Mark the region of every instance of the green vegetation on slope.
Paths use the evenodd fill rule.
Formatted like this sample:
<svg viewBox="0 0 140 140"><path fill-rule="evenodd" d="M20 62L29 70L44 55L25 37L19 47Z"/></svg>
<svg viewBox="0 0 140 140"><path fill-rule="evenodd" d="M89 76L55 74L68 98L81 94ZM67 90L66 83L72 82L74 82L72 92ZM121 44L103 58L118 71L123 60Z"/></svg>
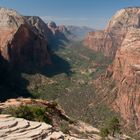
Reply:
<svg viewBox="0 0 140 140"><path fill-rule="evenodd" d="M56 51L52 57L53 62L53 66L50 70L47 66L42 72L44 74L32 74L34 75L24 74L22 75L29 83L28 89L32 95L37 98L41 98L49 100L54 100L59 103L69 116L75 119L79 119L94 125L95 126L101 126L105 120L110 118L110 114L116 117L116 114L112 111L98 98L98 94L96 94L94 85L93 81L104 72L108 66L112 62L111 58L104 57L103 55L83 46L81 42L73 42L75 43L68 44L65 48L61 48L57 51ZM49 70L49 76L46 76L48 71ZM58 57L62 59L59 61Z"/></svg>
<svg viewBox="0 0 140 140"><path fill-rule="evenodd" d="M47 111L45 107L36 106L30 105L26 105L28 106L11 107L9 107L3 110L2 113L5 114L10 114L15 117L22 118L29 120L35 121L44 122L51 124L52 123L50 118L47 116L46 111Z"/></svg>
<svg viewBox="0 0 140 140"><path fill-rule="evenodd" d="M106 122L106 124L101 128L100 132L102 137L104 138L108 136L108 135L112 135L110 136L115 137L115 135L120 135L121 133L121 128L120 123L118 119L119 118L114 117L112 118Z"/></svg>

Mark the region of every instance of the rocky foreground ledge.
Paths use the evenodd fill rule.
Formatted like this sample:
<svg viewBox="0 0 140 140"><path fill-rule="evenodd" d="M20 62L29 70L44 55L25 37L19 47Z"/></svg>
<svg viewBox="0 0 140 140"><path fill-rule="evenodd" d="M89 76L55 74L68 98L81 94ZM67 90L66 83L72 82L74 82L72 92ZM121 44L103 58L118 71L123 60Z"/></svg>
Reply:
<svg viewBox="0 0 140 140"><path fill-rule="evenodd" d="M2 139L9 140L36 140L100 140L101 138L99 135L99 130L83 122L79 121L73 122L73 120L66 115L64 111L59 105L54 103L55 102L49 102L45 100L38 100L26 98L20 98L16 99L10 99L5 102L1 103L0 104L0 112L2 113L2 110L6 109L10 107L14 108L22 106L32 106L30 105L44 107L49 110L51 109L52 114L46 111L45 113L49 115L52 122L52 125L42 122L31 121L21 118L14 117L10 115L4 114L0 114L0 140L4 140ZM64 134L61 129L60 127L64 121L69 125L67 126L69 130Z"/></svg>
<svg viewBox="0 0 140 140"><path fill-rule="evenodd" d="M60 131L54 131L52 126L48 124L42 122L38 122L30 121L20 118L11 117L10 115L0 115L0 140L83 140L81 139L76 138L66 135Z"/></svg>
<svg viewBox="0 0 140 140"><path fill-rule="evenodd" d="M16 99L10 99L5 102L1 103L0 104L0 140L101 140L100 131L92 126L83 122L79 121L75 121L68 117L58 104L57 104L53 102L49 102L45 100L39 100L26 98L20 98ZM14 117L8 114L3 114L5 109L10 109L19 107L22 106L34 106L38 107L39 106L43 108L45 106L46 110L45 114L49 115L51 120L51 124L50 124L43 122L33 121L22 118ZM65 120L65 123L67 123L67 132L63 130L62 130L61 126ZM133 140L129 137L122 134L121 139L122 140ZM116 140L116 139L112 137L108 137L109 140ZM46 111L50 110L51 108L51 112Z"/></svg>

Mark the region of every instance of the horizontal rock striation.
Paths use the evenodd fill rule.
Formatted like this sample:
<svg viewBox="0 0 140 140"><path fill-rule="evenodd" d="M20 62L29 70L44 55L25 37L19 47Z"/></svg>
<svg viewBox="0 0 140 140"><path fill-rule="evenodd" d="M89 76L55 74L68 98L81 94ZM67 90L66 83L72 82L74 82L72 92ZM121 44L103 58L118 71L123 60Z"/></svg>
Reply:
<svg viewBox="0 0 140 140"><path fill-rule="evenodd" d="M102 52L104 55L114 57L118 48L120 47L124 39L129 28L133 27L138 28L140 27L140 8L138 7L132 7L134 8L129 7L131 8L126 8L119 11L112 17L104 31L98 31L90 32L86 37L84 43L85 41L85 45L89 46L91 48L96 51Z"/></svg>
<svg viewBox="0 0 140 140"><path fill-rule="evenodd" d="M122 117L126 122L124 127L129 127L129 129L136 128L133 130L139 130L140 122L140 101L139 103L140 97L140 7L131 7L130 8L126 8L119 11L115 14L108 24L104 31L97 31L89 33L89 34L85 43L89 43L90 47L97 51L103 52L106 56L113 56L114 58L113 64L109 66L106 72L105 77L103 75L94 82L96 86L100 95L101 96L105 97L106 103L110 105L111 104L116 111L120 113Z"/></svg>
<svg viewBox="0 0 140 140"><path fill-rule="evenodd" d="M14 107L27 106L37 106L41 107L46 108L46 113L52 121L51 125L47 124L43 122L37 122L26 120L22 118L16 118L12 117L9 115L0 114L0 140L3 139L8 139L12 140L19 139L24 139L35 140L33 139L42 140L51 140L51 138L61 140L100 140L101 138L99 135L99 130L85 123L80 121L74 122L68 117L59 105L54 103L55 102L49 102L45 100L41 100L25 98L20 98L16 99L10 99L5 102L1 103L0 104L0 112L2 112L10 107ZM64 121L69 125L68 127L67 134L65 134L61 131L60 127Z"/></svg>
<svg viewBox="0 0 140 140"><path fill-rule="evenodd" d="M81 140L83 139L76 138L66 135L60 131L55 131L52 126L42 122L38 122L30 121L20 118L16 118L12 117L9 115L0 115L0 140L4 140L2 139L9 140L43 140L56 140L54 139L61 140Z"/></svg>
<svg viewBox="0 0 140 140"><path fill-rule="evenodd" d="M113 65L113 78L116 82L119 90L118 91L117 97L115 101L115 105L118 109L124 119L127 120L128 124L132 124L138 129L140 125L140 101L139 103L140 97L140 29L135 28L131 28L126 35L126 36L119 50L117 51L115 59Z"/></svg>

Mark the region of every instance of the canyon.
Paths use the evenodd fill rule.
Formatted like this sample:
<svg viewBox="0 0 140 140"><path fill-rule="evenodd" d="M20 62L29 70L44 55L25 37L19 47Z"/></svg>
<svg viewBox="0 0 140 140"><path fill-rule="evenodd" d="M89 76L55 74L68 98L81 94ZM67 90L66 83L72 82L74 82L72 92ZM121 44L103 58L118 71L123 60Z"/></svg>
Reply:
<svg viewBox="0 0 140 140"><path fill-rule="evenodd" d="M6 85L10 87L8 94L15 92L17 98L23 92L28 91L29 95L35 98L42 98L56 101L63 107L68 117L61 112L60 112L62 117L69 120L69 116L89 123L101 128L105 120L110 117L111 112L113 117L120 115L123 120L124 128L131 129L131 133L139 134L140 116L140 87L140 8L136 7L129 7L119 11L113 16L104 30L94 30L88 33L83 42L81 40L82 35L78 38L78 33L74 33L75 27L62 25L58 26L53 21L46 23L40 18L36 16L23 16L14 10L4 8L0 8L0 74L1 73L0 77L5 80L0 82L1 86L0 89L7 98L2 98L3 100L10 98L4 93ZM32 102L30 99L13 99L17 106L19 100L22 104ZM92 127L93 129L98 131L89 136L88 139L96 137L95 139L100 139L99 132L97 129ZM11 118L11 116L0 116L0 122L2 117L5 119L13 119L18 123L19 119ZM61 137L68 137L62 132L56 133ZM91 29L84 27L82 32L86 32ZM38 104L44 103L48 102L37 100ZM9 72L14 78L10 81ZM52 133L52 126L48 126ZM43 137L39 133L36 137ZM9 102L0 104L0 107ZM19 74L14 75L13 71ZM19 85L21 89L17 91ZM9 130L4 133L9 134ZM60 110L55 113L59 116L60 114L57 114ZM88 134L85 130L84 135ZM14 81L15 77L19 79ZM35 137L31 135L28 138ZM49 135L43 133L44 136ZM7 134L5 138L9 138ZM27 120L21 120L24 121L27 123ZM20 86L24 84L27 86ZM38 125L41 125L38 121Z"/></svg>
<svg viewBox="0 0 140 140"><path fill-rule="evenodd" d="M98 31L90 32L85 39L84 43L89 47L96 51L100 51L101 52L105 55L114 58L113 62L108 68L106 73L107 75L105 76L109 77L114 80L117 89L117 93L114 93L115 99L113 99L113 108L120 113L123 119L126 120L126 124L135 127L138 131L139 129L140 118L139 107L139 96L140 90L139 86L140 86L139 80L140 82L139 75L139 63L140 65L139 56L139 48L140 50L139 43L140 45L139 40L140 39L139 32L139 28L140 24L139 22L140 8L136 7L129 7L131 8L126 8L119 11L112 17L104 31ZM111 93L113 91L107 91ZM106 80L108 79L103 79Z"/></svg>

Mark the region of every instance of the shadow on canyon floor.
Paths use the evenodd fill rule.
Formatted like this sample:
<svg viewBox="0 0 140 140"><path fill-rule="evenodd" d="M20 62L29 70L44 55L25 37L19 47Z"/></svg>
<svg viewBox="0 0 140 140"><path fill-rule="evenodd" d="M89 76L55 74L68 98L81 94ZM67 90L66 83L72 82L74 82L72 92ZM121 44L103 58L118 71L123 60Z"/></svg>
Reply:
<svg viewBox="0 0 140 140"><path fill-rule="evenodd" d="M52 37L54 38L50 38L49 42L52 42L47 46L50 46L50 50L57 51L62 47L63 48L65 46L67 46L65 45L70 43L70 39L69 41L66 36L65 37L64 33L60 33L60 31L58 35L57 33L55 36Z"/></svg>
<svg viewBox="0 0 140 140"><path fill-rule="evenodd" d="M22 77L22 73L31 74L36 74L38 73L43 75L47 77L52 77L58 74L64 73L70 76L71 72L71 68L69 63L61 58L55 54L52 54L52 65L48 65L42 68L33 68L35 67L26 68L29 70L25 70L16 68L11 68L11 67L8 61L6 60L0 55L0 101L4 101L10 98L26 97L30 97L34 98L32 94L27 90L28 84L29 86L29 81Z"/></svg>
<svg viewBox="0 0 140 140"><path fill-rule="evenodd" d="M48 77L54 77L52 76L57 75L63 73L64 73L68 76L70 76L72 74L71 69L71 67L69 63L65 60L60 57L54 53L54 55L53 53L51 58L52 62L52 65L48 65L41 69L39 73L42 72L40 73Z"/></svg>

